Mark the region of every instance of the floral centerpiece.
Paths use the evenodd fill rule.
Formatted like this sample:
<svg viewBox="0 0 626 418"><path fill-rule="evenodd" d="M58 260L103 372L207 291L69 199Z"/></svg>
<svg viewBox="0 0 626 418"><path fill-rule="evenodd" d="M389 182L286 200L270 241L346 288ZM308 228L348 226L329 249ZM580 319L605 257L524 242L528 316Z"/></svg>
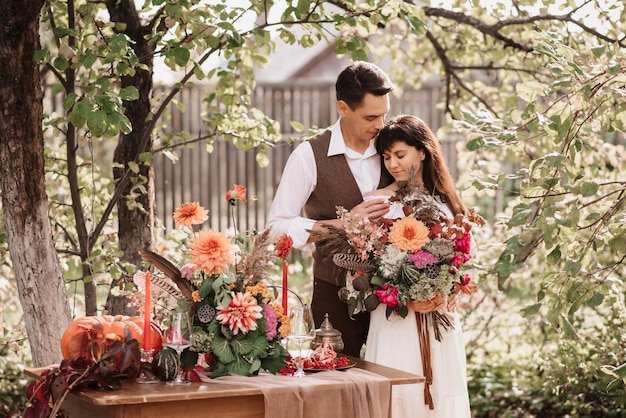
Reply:
<svg viewBox="0 0 626 418"><path fill-rule="evenodd" d="M287 352L279 342L289 333L289 323L282 306L276 301L276 286L268 285L270 272L276 267L276 259L285 258L291 248L289 236L283 236L277 244L271 241L268 231L238 235L235 227L235 237L229 238L223 233L211 229L192 232L183 255L183 264L180 269L164 258L150 251L141 251L142 257L157 267L174 283L173 287L164 283L165 290L178 300L175 309L191 311L193 318L193 331L189 353L182 353L187 366L195 364L200 353L209 353L215 361L211 371L213 377L229 374L248 375L256 374L261 368L275 374L285 366ZM208 211L195 202L182 204L173 215L177 227L190 229L205 222L208 218ZM239 201L245 203L246 188L236 184L234 189L227 192L226 197L233 208ZM157 278L155 282L164 282Z"/></svg>
<svg viewBox="0 0 626 418"><path fill-rule="evenodd" d="M418 185L405 182L389 201L401 203L405 216L397 219L384 219L377 223L338 207L338 215L343 223L343 229L327 225L327 231L318 235L318 245L326 246L328 253L333 254L334 263L350 272L346 287L340 291L340 298L348 303L350 315L365 310L372 311L381 303L385 304L387 317L393 313L406 317L413 302L438 301L458 292L470 293L475 287L468 274L461 267L471 259L472 239L470 232L473 226L485 224L482 218L472 210L466 215L457 215L452 219L445 214L438 203ZM441 341L441 328L447 329L453 325L445 310L435 310L427 314L435 329L435 337Z"/></svg>

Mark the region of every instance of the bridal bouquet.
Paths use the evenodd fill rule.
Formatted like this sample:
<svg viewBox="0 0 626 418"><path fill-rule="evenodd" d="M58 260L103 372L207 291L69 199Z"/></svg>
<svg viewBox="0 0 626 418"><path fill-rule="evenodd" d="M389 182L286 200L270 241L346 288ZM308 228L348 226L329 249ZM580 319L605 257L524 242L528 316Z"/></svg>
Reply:
<svg viewBox="0 0 626 418"><path fill-rule="evenodd" d="M271 242L268 229L260 234L247 233L229 238L224 233L209 229L192 232L189 241L183 245L183 265L180 269L161 256L150 251L141 251L142 257L163 272L169 280L153 276L151 286L156 285L175 298L178 306L174 309L190 311L193 316L193 328L190 351L192 361L184 362L195 364L199 353L209 353L216 363L213 368L212 378L228 374L249 375L256 374L261 368L275 374L285 366L287 353L279 342L289 333L289 322L280 304L276 302L276 292L271 290L269 274L276 269L276 259L285 259L291 248L291 239L284 235L278 243ZM200 225L208 219L208 211L194 201L179 207L173 215L177 228L185 228L191 231L194 225ZM246 187L237 185L225 195L233 207L239 201L245 202Z"/></svg>
<svg viewBox="0 0 626 418"><path fill-rule="evenodd" d="M385 304L387 317L394 313L406 318L412 302L438 301L461 291L468 294L475 288L468 274L463 271L462 266L471 259L472 245L471 230L474 225L481 225L485 222L473 210L467 215L457 215L451 219L442 210L440 204L417 185L407 183L402 185L390 201L402 205L404 216L397 219L385 219L378 223L351 213L343 208L338 208L338 215L343 223L343 229L329 226L327 232L320 235L318 245L327 246L335 264L349 271L346 287L340 291L340 298L348 303L351 315L365 310L372 311L381 303ZM427 315L432 319L437 339L441 339L440 327L447 329L453 325L445 310L431 312Z"/></svg>

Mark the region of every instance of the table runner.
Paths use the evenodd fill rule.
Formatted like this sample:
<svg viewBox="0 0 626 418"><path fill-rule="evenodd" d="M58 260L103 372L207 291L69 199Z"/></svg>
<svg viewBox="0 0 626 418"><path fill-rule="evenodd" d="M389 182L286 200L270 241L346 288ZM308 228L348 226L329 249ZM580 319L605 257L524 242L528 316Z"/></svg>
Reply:
<svg viewBox="0 0 626 418"><path fill-rule="evenodd" d="M391 389L390 380L384 377L358 368L342 371L329 370L310 374L300 379L289 376L274 375L263 372L256 376L249 377L239 376L226 376L213 379L201 376L203 381L215 383L254 387L260 389L264 394L265 418L317 418L327 416L341 416L347 418L388 418Z"/></svg>

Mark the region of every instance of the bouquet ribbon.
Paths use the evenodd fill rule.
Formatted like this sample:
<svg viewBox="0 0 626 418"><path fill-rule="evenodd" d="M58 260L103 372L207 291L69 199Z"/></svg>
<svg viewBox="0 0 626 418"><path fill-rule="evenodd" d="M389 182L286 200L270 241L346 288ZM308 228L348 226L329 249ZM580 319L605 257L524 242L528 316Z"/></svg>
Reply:
<svg viewBox="0 0 626 418"><path fill-rule="evenodd" d="M430 410L434 410L434 405L431 393L430 392L430 386L433 381L433 376L431 362L430 341L430 337L428 329L428 321L427 314L415 312L420 345L420 351L424 375L426 380L424 390L424 402L428 405Z"/></svg>

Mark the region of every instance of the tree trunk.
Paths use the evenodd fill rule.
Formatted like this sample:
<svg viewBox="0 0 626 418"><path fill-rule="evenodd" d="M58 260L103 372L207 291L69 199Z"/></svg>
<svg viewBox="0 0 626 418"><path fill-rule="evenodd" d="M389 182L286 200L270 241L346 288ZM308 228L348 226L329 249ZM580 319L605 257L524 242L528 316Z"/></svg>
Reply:
<svg viewBox="0 0 626 418"><path fill-rule="evenodd" d="M139 99L135 101L124 101L126 114L132 125L132 131L127 135L121 134L114 155L114 162L127 169L129 162L138 161L138 154L151 151L152 145L151 127L148 122L151 109L150 101L153 87L152 76L154 49L144 38L151 31L142 25L133 1L125 0L121 1L106 1L112 21L126 23L125 33L134 41L133 48L137 57L146 65L146 69L138 68L133 76L122 77L122 87L135 86L139 92ZM155 205L154 198L154 177L151 162L147 164L140 164L140 172L135 175L145 178L145 192L137 196L135 201L140 204L141 208L128 208L126 198L121 198L118 203L118 234L120 247L126 261L139 266L141 261L138 251L152 247L154 240ZM107 312L131 314L124 298L109 295L106 306ZM132 190L134 185L131 181L124 187L123 196L127 196L131 191L138 194L139 190ZM113 171L116 181L123 177L125 170L115 168ZM129 281L130 277L125 277L120 280Z"/></svg>
<svg viewBox="0 0 626 418"><path fill-rule="evenodd" d="M62 358L60 347L61 337L71 318L66 288L53 242L51 225L48 215L48 202L45 190L45 174L42 120L42 95L38 67L33 61L33 54L39 47L38 22L43 0L0 0L0 98L0 182L7 240L24 315L34 366L43 366L59 362Z"/></svg>

